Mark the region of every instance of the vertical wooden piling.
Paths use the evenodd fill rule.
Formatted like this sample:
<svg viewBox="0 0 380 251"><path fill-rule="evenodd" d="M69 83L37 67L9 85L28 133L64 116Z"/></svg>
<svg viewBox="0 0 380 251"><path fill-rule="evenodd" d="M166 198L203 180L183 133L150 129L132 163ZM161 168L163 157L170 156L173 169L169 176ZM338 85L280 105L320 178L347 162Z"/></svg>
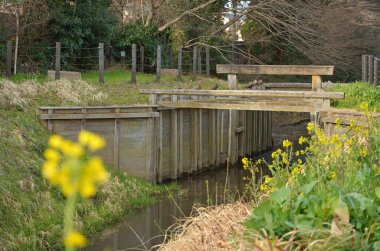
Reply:
<svg viewBox="0 0 380 251"><path fill-rule="evenodd" d="M362 81L364 82L368 82L368 55L362 55Z"/></svg>
<svg viewBox="0 0 380 251"><path fill-rule="evenodd" d="M144 46L140 46L140 70L139 68L140 72L140 73L144 73Z"/></svg>
<svg viewBox="0 0 380 251"><path fill-rule="evenodd" d="M132 44L132 68L131 81L132 83L136 83L136 79L137 69L136 69L137 64L136 60L137 62L137 51L136 44Z"/></svg>
<svg viewBox="0 0 380 251"><path fill-rule="evenodd" d="M380 71L379 67L380 59L376 58L375 57L374 66L374 85L377 86L379 85L379 69Z"/></svg>
<svg viewBox="0 0 380 251"><path fill-rule="evenodd" d="M210 50L209 46L207 46L205 47L206 59L206 76L208 76L209 78L210 74Z"/></svg>
<svg viewBox="0 0 380 251"><path fill-rule="evenodd" d="M182 81L182 48L181 46L178 50L178 81Z"/></svg>
<svg viewBox="0 0 380 251"><path fill-rule="evenodd" d="M12 75L12 68L11 70L12 66L12 42L13 41L9 40L7 42L7 49L6 66L6 78L8 78L9 79Z"/></svg>
<svg viewBox="0 0 380 251"><path fill-rule="evenodd" d="M195 45L193 48L193 73L192 77L194 81L196 79L197 71L197 48Z"/></svg>
<svg viewBox="0 0 380 251"><path fill-rule="evenodd" d="M114 124L114 152L113 150L114 155L113 166L119 168L119 143L120 125L120 119L117 119L116 117ZM120 108L115 108L115 114L119 114L120 112Z"/></svg>
<svg viewBox="0 0 380 251"><path fill-rule="evenodd" d="M159 122L159 118L150 118L148 119L147 130L147 153L146 166L147 180L153 182L157 182L157 177L158 155L158 148L157 150L158 142ZM153 94L149 95L149 103L153 105L157 105L157 95ZM152 111L152 108L150 108L150 111Z"/></svg>
<svg viewBox="0 0 380 251"><path fill-rule="evenodd" d="M197 52L197 71L198 75L201 75L202 73L202 60L201 53L202 47L198 47Z"/></svg>
<svg viewBox="0 0 380 251"><path fill-rule="evenodd" d="M175 179L179 177L178 170L178 165L179 163L178 158L180 153L178 145L179 138L178 131L178 109L175 109L171 110L171 170L170 175L171 179ZM177 95L172 95L171 97L171 101L175 102L178 100Z"/></svg>
<svg viewBox="0 0 380 251"><path fill-rule="evenodd" d="M104 43L99 43L99 48L98 46L99 52L99 81L100 83L104 83L105 82L104 77Z"/></svg>
<svg viewBox="0 0 380 251"><path fill-rule="evenodd" d="M156 81L159 82L161 77L161 65L162 61L161 54L161 47L159 44L157 47L157 60L156 77Z"/></svg>
<svg viewBox="0 0 380 251"><path fill-rule="evenodd" d="M55 80L59 80L60 79L61 63L61 44L60 42L56 42L56 46L55 59Z"/></svg>
<svg viewBox="0 0 380 251"><path fill-rule="evenodd" d="M369 68L368 73L369 77L368 75L368 80L369 84L374 84L374 57L373 55L369 55L368 58L368 68Z"/></svg>

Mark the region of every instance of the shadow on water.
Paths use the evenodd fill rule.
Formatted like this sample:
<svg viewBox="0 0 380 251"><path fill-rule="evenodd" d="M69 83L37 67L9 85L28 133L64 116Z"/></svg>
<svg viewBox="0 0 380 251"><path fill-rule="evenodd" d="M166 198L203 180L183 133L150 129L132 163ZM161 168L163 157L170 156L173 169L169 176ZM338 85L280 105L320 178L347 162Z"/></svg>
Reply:
<svg viewBox="0 0 380 251"><path fill-rule="evenodd" d="M124 222L101 236L93 240L90 246L86 250L100 251L107 250L147 250L163 241L166 230L180 219L191 215L194 205L206 205L210 204L214 205L233 201L239 198L244 192L245 184L242 178L250 175L240 166L234 166L230 168L222 167L216 170L204 172L200 174L187 177L177 181L186 192L173 195L162 199L151 206L128 216ZM273 127L273 139L275 145L279 145L281 141L287 138L294 141L301 135L306 135L306 122L278 127ZM271 150L268 152L254 156L254 159L263 158L270 159ZM227 183L228 193L225 193L225 187ZM266 172L263 168L263 176Z"/></svg>

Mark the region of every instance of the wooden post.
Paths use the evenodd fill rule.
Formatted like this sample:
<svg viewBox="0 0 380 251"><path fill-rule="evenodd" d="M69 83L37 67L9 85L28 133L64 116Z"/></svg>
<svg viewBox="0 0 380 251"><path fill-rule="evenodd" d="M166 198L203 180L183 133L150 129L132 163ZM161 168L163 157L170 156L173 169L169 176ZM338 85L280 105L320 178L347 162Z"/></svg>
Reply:
<svg viewBox="0 0 380 251"><path fill-rule="evenodd" d="M205 47L206 57L206 74L209 78L210 74L210 52L209 48L210 50L209 46L207 46Z"/></svg>
<svg viewBox="0 0 380 251"><path fill-rule="evenodd" d="M178 136L178 111L177 109L173 109L172 111L171 109L171 170L170 175L171 179L175 179L179 177L178 171L179 167L178 168L179 162L179 155L180 153L178 145L179 141ZM177 95L172 95L171 97L171 101L175 102L179 99Z"/></svg>
<svg viewBox="0 0 380 251"><path fill-rule="evenodd" d="M235 90L239 89L237 87L237 75L232 74L228 74L228 82L229 90Z"/></svg>
<svg viewBox="0 0 380 251"><path fill-rule="evenodd" d="M182 48L181 46L178 50L178 81L182 81Z"/></svg>
<svg viewBox="0 0 380 251"><path fill-rule="evenodd" d="M203 48L199 47L197 51L197 58L198 74L201 75L202 73L202 64L201 49Z"/></svg>
<svg viewBox="0 0 380 251"><path fill-rule="evenodd" d="M195 45L193 48L193 80L196 80L197 70L197 48Z"/></svg>
<svg viewBox="0 0 380 251"><path fill-rule="evenodd" d="M374 66L374 84L375 86L379 85L379 65L380 59L376 58L375 57Z"/></svg>
<svg viewBox="0 0 380 251"><path fill-rule="evenodd" d="M136 83L136 66L137 62L136 61L137 58L136 53L137 55L136 48L136 44L132 44L132 72L131 81L132 83Z"/></svg>
<svg viewBox="0 0 380 251"><path fill-rule="evenodd" d="M144 71L144 46L140 46L140 72L143 73Z"/></svg>
<svg viewBox="0 0 380 251"><path fill-rule="evenodd" d="M11 72L12 64L12 42L13 41L9 40L7 42L7 49L6 66L6 77L9 79L12 75L12 70Z"/></svg>
<svg viewBox="0 0 380 251"><path fill-rule="evenodd" d="M364 82L368 82L368 55L362 55L362 81Z"/></svg>
<svg viewBox="0 0 380 251"><path fill-rule="evenodd" d="M59 80L60 79L61 57L61 44L60 42L56 42L56 50L55 67L55 80Z"/></svg>
<svg viewBox="0 0 380 251"><path fill-rule="evenodd" d="M156 77L156 81L158 82L160 81L161 73L161 47L162 46L158 45L157 50L157 62Z"/></svg>
<svg viewBox="0 0 380 251"><path fill-rule="evenodd" d="M321 89L322 87L322 80L321 76L312 76L312 91L317 91ZM313 112L311 113L310 114L310 118L311 122L315 124L317 123L317 118L318 114L317 112Z"/></svg>
<svg viewBox="0 0 380 251"><path fill-rule="evenodd" d="M368 58L368 68L369 68L368 73L369 77L368 75L368 80L369 84L373 84L374 82L374 57L373 55L369 55Z"/></svg>
<svg viewBox="0 0 380 251"><path fill-rule="evenodd" d="M105 82L104 79L104 43L99 43L99 48L98 46L99 52L99 81L100 83L104 83Z"/></svg>

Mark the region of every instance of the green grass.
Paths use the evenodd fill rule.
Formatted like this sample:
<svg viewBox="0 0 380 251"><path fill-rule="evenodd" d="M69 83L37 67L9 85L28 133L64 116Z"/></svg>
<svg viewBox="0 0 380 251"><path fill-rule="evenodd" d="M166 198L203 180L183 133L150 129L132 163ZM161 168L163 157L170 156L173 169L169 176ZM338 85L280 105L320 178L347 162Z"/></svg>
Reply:
<svg viewBox="0 0 380 251"><path fill-rule="evenodd" d="M349 84L338 84L328 91L343 92L345 93L345 99L341 100L333 100L332 105L339 108L348 108L359 109L362 102L367 102L371 110L380 110L380 87L376 87L363 82L356 82Z"/></svg>
<svg viewBox="0 0 380 251"><path fill-rule="evenodd" d="M92 103L82 92L80 104L73 102L59 95L58 89L68 88L58 83L51 84L58 85L57 89L41 92L47 83L25 84L16 84L20 89L13 89L5 95L5 82L0 82L0 211L0 250L59 250L63 246L61 241L64 199L58 190L51 187L41 176L40 167L43 160L42 155L50 134L41 124L35 108L42 105L76 105ZM101 188L95 197L89 200L83 200L79 202L77 222L79 226L89 238L100 232L108 226L121 220L128 214L152 203L167 191L178 190L178 185L170 185L166 186L150 184L140 179L134 178L109 166L111 176L109 182ZM96 104L112 102L111 97L92 102ZM29 88L23 94L21 90ZM26 103L14 101L26 100ZM42 89L36 89L40 85ZM68 91L73 92L66 89L61 91Z"/></svg>

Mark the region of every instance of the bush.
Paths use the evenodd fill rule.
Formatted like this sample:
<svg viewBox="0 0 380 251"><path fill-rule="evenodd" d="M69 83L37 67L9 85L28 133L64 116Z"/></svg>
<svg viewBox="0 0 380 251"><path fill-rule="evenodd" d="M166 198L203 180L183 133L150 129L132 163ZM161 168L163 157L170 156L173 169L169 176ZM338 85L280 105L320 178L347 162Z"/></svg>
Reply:
<svg viewBox="0 0 380 251"><path fill-rule="evenodd" d="M265 232L273 245L288 245L300 248L320 248L374 250L380 246L380 226L378 222L380 210L380 161L380 132L378 123L369 118L368 127L352 124L341 135L335 134L329 137L319 128L315 129L312 123L308 125L311 139L300 137L299 144L308 144L305 150L293 152L293 145L288 141L283 141L284 150L277 150L272 154L273 162L266 164L274 177L265 177L259 188L264 193L250 217L245 223L248 234ZM245 167L254 170L256 165L246 160ZM300 155L306 155L306 161L304 164ZM367 114L368 105L362 105ZM279 244L279 238L287 243ZM332 242L335 246L329 246Z"/></svg>

